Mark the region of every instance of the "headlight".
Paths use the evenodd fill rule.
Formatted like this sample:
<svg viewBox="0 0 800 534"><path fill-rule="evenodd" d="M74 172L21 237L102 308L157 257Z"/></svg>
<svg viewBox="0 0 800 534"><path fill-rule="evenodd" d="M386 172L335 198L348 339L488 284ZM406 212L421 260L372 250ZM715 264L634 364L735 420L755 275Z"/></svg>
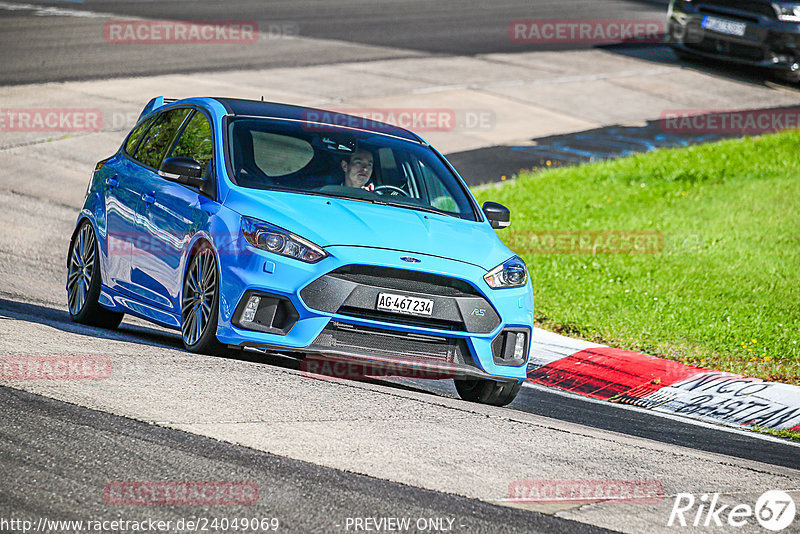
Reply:
<svg viewBox="0 0 800 534"><path fill-rule="evenodd" d="M527 266L519 257L515 256L496 267L483 277L489 286L495 289L518 287L525 285L527 278Z"/></svg>
<svg viewBox="0 0 800 534"><path fill-rule="evenodd" d="M265 222L243 216L241 223L241 230L246 240L254 247L287 257L293 258L310 263L316 263L329 255L322 248L307 240L283 229Z"/></svg>
<svg viewBox="0 0 800 534"><path fill-rule="evenodd" d="M800 4L789 3L785 4L779 3L774 3L772 4L778 15L778 20L793 22L800 22Z"/></svg>

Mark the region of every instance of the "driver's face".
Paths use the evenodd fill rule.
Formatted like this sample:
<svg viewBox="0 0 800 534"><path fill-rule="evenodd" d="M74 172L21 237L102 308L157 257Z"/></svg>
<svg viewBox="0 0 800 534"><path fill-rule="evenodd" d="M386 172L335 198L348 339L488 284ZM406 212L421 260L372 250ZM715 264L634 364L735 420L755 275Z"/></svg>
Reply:
<svg viewBox="0 0 800 534"><path fill-rule="evenodd" d="M361 188L370 180L373 168L373 156L367 151L363 150L359 150L351 156L348 161L343 161L342 166L345 176L344 186Z"/></svg>

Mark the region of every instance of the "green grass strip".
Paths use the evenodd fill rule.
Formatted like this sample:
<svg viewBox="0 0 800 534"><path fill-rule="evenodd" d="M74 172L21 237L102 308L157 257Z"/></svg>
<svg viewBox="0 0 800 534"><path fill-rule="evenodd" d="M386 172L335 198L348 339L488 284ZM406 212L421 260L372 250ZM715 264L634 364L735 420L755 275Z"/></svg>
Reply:
<svg viewBox="0 0 800 534"><path fill-rule="evenodd" d="M615 346L716 369L788 383L800 384L800 132L790 132L673 149L668 149L602 162L523 173L515 180L475 191L480 201L493 200L507 205L512 211L512 227L497 234L528 263L536 296L536 321L543 328Z"/></svg>

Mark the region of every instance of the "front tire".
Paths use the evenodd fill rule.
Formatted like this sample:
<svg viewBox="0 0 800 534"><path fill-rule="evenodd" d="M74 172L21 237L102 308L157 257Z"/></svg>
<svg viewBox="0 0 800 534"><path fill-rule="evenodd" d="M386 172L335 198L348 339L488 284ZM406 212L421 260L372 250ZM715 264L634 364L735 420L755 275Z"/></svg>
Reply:
<svg viewBox="0 0 800 534"><path fill-rule="evenodd" d="M459 395L463 400L497 406L504 406L512 402L516 397L521 387L522 382L500 382L492 380L480 379L468 379L464 380L454 380L455 386Z"/></svg>
<svg viewBox="0 0 800 534"><path fill-rule="evenodd" d="M191 352L207 354L222 354L226 348L216 339L219 309L219 292L220 286L216 259L213 251L207 244L203 244L195 252L190 259L189 266L184 277L183 290L181 302L181 330L184 347Z"/></svg>
<svg viewBox="0 0 800 534"><path fill-rule="evenodd" d="M101 280L98 247L93 227L90 222L84 220L71 244L68 255L67 302L71 320L78 323L112 329L117 327L125 314L103 308L99 303Z"/></svg>

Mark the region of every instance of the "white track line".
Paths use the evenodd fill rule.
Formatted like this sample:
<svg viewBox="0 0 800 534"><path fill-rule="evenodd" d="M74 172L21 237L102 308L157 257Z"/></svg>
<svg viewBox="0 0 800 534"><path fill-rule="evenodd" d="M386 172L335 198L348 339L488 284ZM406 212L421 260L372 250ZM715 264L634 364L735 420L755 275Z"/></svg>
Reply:
<svg viewBox="0 0 800 534"><path fill-rule="evenodd" d="M107 18L114 17L115 15L82 10L67 9L58 7L44 6L32 4L22 4L6 2L0 2L0 9L11 11L33 11L35 16L65 16L85 18Z"/></svg>

